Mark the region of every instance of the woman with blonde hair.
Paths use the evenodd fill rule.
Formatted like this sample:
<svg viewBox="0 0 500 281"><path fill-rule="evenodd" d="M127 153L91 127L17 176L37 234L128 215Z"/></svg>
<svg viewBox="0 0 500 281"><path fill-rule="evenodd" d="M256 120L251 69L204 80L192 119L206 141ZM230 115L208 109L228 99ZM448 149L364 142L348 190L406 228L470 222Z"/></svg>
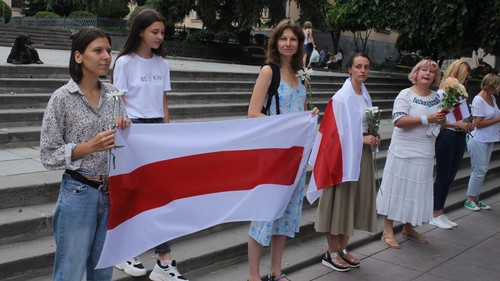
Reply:
<svg viewBox="0 0 500 281"><path fill-rule="evenodd" d="M309 60L314 49L316 47L313 35L312 24L310 21L305 21L302 28L304 35L305 39L304 40L304 53L305 51L303 58L303 67L305 68L309 65Z"/></svg>
<svg viewBox="0 0 500 281"><path fill-rule="evenodd" d="M500 77L495 74L488 74L483 79L481 83L481 91L474 98L472 104L472 109L473 121L475 125L475 129L471 133L473 137L468 140L467 145L470 155L471 167L472 169L467 191L467 199L464 204L465 208L475 211L490 209L490 206L479 200L479 196L489 164L493 149L494 143L500 141L500 111L494 96L500 92Z"/></svg>
<svg viewBox="0 0 500 281"><path fill-rule="evenodd" d="M466 135L475 127L470 123L463 120L470 116L466 99L464 99L452 109L446 116L447 121L436 140L435 148L436 158L436 176L434 184L434 194L433 217L429 222L430 224L443 229L450 229L458 225L446 217L443 211L445 202L449 191L450 186L453 182L463 157L466 146ZM471 72L471 68L465 60L459 59L450 64L444 73L443 80L439 87L438 93L441 99L444 92L444 81L450 77L456 78L464 87Z"/></svg>
<svg viewBox="0 0 500 281"><path fill-rule="evenodd" d="M424 236L415 231L414 227L428 221L432 218L433 191L433 173L435 146L435 139L438 134L430 127L434 123L443 125L445 121L445 113L439 113L440 100L437 93L429 88L440 84L440 71L437 63L431 60L423 60L413 67L408 77L413 84L411 88L403 89L395 99L392 116L394 128L376 204L378 213L384 217L384 229L381 241L390 247L399 249L401 245L394 239L393 224L394 220L404 223L402 234L403 238L426 244L427 240Z"/></svg>

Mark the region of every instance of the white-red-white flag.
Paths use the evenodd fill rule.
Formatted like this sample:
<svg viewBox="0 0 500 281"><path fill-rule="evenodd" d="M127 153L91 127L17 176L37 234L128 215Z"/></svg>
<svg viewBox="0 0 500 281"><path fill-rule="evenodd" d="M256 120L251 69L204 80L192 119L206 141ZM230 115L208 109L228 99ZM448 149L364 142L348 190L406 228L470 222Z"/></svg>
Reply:
<svg viewBox="0 0 500 281"><path fill-rule="evenodd" d="M447 121L451 124L453 124L469 117L470 117L470 112L467 103L467 101L468 100L464 99L459 102L461 103L456 104L454 108L450 109L450 112L446 115ZM443 96L444 90L440 89L437 93L438 93L440 98L444 97Z"/></svg>
<svg viewBox="0 0 500 281"><path fill-rule="evenodd" d="M350 181L357 181L360 173L360 166L363 143L362 118L365 113L360 110L356 96L356 94L352 88L350 79L347 79L342 88L330 99L325 110L317 136L309 159L309 163L313 168L313 172L308 186L307 197L308 201L312 203L322 194L322 189ZM366 89L363 84L362 89L363 97L369 106L373 105Z"/></svg>
<svg viewBox="0 0 500 281"><path fill-rule="evenodd" d="M110 188L110 207L107 236L97 268L108 267L131 258L166 241L226 222L257 220L271 221L282 215L306 165L316 132L317 116L311 117L310 112L302 112L269 117L211 122L160 124L134 124L123 130L117 130L116 144L123 147L112 150L115 157L115 168L111 167L109 180Z"/></svg>

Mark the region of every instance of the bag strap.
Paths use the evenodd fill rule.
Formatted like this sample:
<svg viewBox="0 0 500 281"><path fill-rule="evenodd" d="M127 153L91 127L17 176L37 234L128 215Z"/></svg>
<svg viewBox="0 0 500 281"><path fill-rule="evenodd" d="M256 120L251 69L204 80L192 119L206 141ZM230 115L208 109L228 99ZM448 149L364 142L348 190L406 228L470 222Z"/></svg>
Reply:
<svg viewBox="0 0 500 281"><path fill-rule="evenodd" d="M269 63L265 63L261 68L265 66L265 65L269 65L271 67L272 71L272 80L269 86L267 96L267 101L266 106L262 108L262 113L268 115L270 114L270 108L272 101L273 96L275 97L276 111L276 112L279 116L280 112L279 101L279 97L278 90L280 82L280 71L278 66L274 64Z"/></svg>

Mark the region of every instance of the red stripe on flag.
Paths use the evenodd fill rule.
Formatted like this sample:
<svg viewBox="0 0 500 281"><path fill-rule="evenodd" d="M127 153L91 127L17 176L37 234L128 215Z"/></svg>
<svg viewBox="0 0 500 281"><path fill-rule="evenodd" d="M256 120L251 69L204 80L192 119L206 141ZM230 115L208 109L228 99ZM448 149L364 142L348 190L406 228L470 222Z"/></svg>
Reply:
<svg viewBox="0 0 500 281"><path fill-rule="evenodd" d="M341 144L339 136L338 129L334 113L333 112L333 106L331 98L325 110L324 115L319 130L322 135L321 140L316 159L313 172L317 190L338 184L342 182L343 175L342 154Z"/></svg>
<svg viewBox="0 0 500 281"><path fill-rule="evenodd" d="M454 107L453 114L454 112L455 119L457 122L462 120L463 119L462 116L460 108L460 104L456 104Z"/></svg>
<svg viewBox="0 0 500 281"><path fill-rule="evenodd" d="M148 210L163 206L175 200L193 196L229 191L248 190L262 184L293 185L301 160L304 148L295 146L290 148L275 148L233 151L226 151L187 156L148 164L140 167L130 173L109 177L110 191L110 201L111 207L108 220L108 231L136 215Z"/></svg>

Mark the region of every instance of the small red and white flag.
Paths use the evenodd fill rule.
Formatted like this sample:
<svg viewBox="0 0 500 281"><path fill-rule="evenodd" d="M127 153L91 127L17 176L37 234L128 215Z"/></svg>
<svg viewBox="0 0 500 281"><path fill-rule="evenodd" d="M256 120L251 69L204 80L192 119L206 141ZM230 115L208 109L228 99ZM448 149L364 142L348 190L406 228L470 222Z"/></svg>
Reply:
<svg viewBox="0 0 500 281"><path fill-rule="evenodd" d="M307 197L308 201L312 203L322 194L322 189L350 181L357 181L360 173L360 166L363 143L362 116L355 93L352 87L350 79L347 79L343 86L332 98L328 103L309 159L309 163L313 168L313 172L308 186ZM362 89L363 96L369 106L373 105L366 89L363 84Z"/></svg>
<svg viewBox="0 0 500 281"><path fill-rule="evenodd" d="M446 116L447 121L451 124L453 124L469 117L470 117L470 112L467 103L467 101L468 100L464 99L460 101L460 103L455 105ZM444 92L445 91L441 89L436 93L438 93L440 98L442 98L442 96Z"/></svg>
<svg viewBox="0 0 500 281"><path fill-rule="evenodd" d="M228 222L258 220L269 221L281 217L304 170L316 132L317 116L312 117L309 111L275 116L213 122L156 124L134 124L124 130L117 130L116 143L122 147L113 150L116 166L110 169L110 207L107 235L97 268L109 267L138 255L164 242L219 224Z"/></svg>

